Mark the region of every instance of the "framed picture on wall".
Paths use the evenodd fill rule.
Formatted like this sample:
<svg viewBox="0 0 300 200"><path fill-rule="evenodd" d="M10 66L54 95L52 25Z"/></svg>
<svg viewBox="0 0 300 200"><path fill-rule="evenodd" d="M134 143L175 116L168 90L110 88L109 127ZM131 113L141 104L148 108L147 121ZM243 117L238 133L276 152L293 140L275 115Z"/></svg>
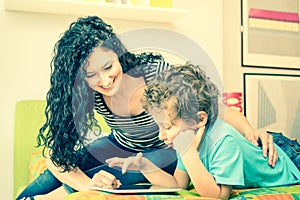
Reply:
<svg viewBox="0 0 300 200"><path fill-rule="evenodd" d="M244 85L244 113L253 126L255 128L260 131L267 131L267 130L283 132L287 136L299 138L300 140L300 75L271 74L249 73L244 73L243 77Z"/></svg>
<svg viewBox="0 0 300 200"><path fill-rule="evenodd" d="M283 68L286 69L300 69L300 43L299 20L299 0L241 0L242 13L241 20L241 25L242 39L241 43L242 53L242 66L247 67Z"/></svg>

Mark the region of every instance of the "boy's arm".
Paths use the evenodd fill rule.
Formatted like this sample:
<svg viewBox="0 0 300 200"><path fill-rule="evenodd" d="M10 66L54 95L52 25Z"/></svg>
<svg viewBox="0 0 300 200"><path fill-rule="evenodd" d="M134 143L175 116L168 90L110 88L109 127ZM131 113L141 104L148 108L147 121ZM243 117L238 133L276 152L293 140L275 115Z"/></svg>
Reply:
<svg viewBox="0 0 300 200"><path fill-rule="evenodd" d="M175 148L177 152L181 157L182 162L186 170L188 175L197 191L201 196L215 198L224 199L228 199L230 195L231 191L231 186L225 185L218 185L215 180L215 179L208 171L203 164L199 156L199 153L197 149L200 149L205 127L200 127L195 135L194 131L189 130L182 132L174 139L173 143Z"/></svg>
<svg viewBox="0 0 300 200"><path fill-rule="evenodd" d="M176 187L183 188L183 189L187 187L189 183L189 178L187 174L188 173L183 172L183 171L176 168L176 169L173 176L164 171L155 165L150 161L149 160L145 158L145 160L147 160L147 164L141 169L141 171L146 178L151 184L169 187Z"/></svg>
<svg viewBox="0 0 300 200"><path fill-rule="evenodd" d="M126 173L127 170L140 170L146 178L151 184L156 185L170 187L176 187L185 188L189 185L189 180L188 175L184 172L180 170L175 170L174 176L171 175L161 169L154 164L149 160L146 158L144 158L142 153L138 153L135 157L122 158L116 157L108 159L106 161L110 167L112 167L117 166L122 168L122 173Z"/></svg>
<svg viewBox="0 0 300 200"><path fill-rule="evenodd" d="M215 198L224 199L228 199L230 195L231 191L231 186L227 185L218 185L215 181L214 177L210 174L204 166L199 157L199 155L196 149L189 148L191 149L187 150L181 158L183 163L192 182L196 190L201 196Z"/></svg>

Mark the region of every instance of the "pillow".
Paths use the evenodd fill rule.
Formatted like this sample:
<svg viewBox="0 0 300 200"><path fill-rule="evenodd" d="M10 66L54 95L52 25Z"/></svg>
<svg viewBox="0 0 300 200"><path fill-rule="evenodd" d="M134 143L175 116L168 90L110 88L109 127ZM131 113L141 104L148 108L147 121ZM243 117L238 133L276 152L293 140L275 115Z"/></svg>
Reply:
<svg viewBox="0 0 300 200"><path fill-rule="evenodd" d="M42 173L43 173L46 168L47 168L46 163L46 158L44 157L43 156L41 151L36 151L38 152L32 152L31 155L30 163L29 168L29 181L31 182L36 178Z"/></svg>

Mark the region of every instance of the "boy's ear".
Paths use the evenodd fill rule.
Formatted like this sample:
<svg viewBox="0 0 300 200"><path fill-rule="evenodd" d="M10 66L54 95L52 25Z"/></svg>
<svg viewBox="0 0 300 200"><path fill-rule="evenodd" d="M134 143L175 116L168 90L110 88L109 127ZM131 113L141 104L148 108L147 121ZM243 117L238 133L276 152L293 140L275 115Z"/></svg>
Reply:
<svg viewBox="0 0 300 200"><path fill-rule="evenodd" d="M200 128L205 126L207 122L208 118L208 116L206 112L204 111L200 111L198 112L197 113L197 114L199 121L197 125L197 128Z"/></svg>

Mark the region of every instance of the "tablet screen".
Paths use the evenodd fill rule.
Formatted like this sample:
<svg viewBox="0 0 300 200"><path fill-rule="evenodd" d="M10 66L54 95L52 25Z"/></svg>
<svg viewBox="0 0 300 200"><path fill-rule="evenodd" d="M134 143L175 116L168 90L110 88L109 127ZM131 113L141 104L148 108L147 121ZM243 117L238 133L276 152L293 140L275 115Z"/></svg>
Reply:
<svg viewBox="0 0 300 200"><path fill-rule="evenodd" d="M90 189L93 190L98 190L111 193L166 193L177 192L183 189L179 188L172 188L159 186L155 186L148 184L138 184L136 185L121 185L119 188L113 189L100 188L95 186L91 186Z"/></svg>

